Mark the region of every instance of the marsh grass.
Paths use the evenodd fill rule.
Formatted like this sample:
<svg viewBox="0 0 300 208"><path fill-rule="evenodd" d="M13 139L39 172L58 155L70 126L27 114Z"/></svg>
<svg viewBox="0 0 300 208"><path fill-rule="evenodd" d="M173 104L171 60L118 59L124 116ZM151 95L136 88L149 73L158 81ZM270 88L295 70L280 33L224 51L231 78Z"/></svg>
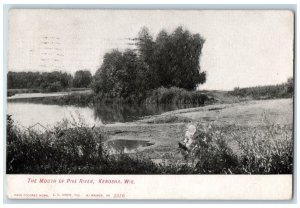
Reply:
<svg viewBox="0 0 300 208"><path fill-rule="evenodd" d="M146 103L157 104L187 104L202 105L207 104L213 102L213 99L208 97L207 95L199 91L189 91L181 88L175 87L167 88L161 87L151 91L147 97L144 102Z"/></svg>
<svg viewBox="0 0 300 208"><path fill-rule="evenodd" d="M11 116L7 116L7 148L6 169L8 174L152 174L160 172L159 167L149 159L136 155L121 154L111 155L109 149L105 143L107 137L103 131L99 128L95 129L86 126L81 119L66 120L60 123L52 129L45 132L29 131L21 130L15 126Z"/></svg>
<svg viewBox="0 0 300 208"><path fill-rule="evenodd" d="M202 174L291 174L293 171L293 151L292 128L286 125L277 125L265 120L265 126L261 127L241 127L236 125L225 127L221 127L214 124L197 124L197 130L194 136L194 142L192 150L188 154L186 158L192 163L193 173ZM238 149L233 150L232 143L237 143Z"/></svg>
<svg viewBox="0 0 300 208"><path fill-rule="evenodd" d="M264 127L240 127L236 125L228 126L219 126L214 123L204 124L196 124L196 131L193 137L194 142L190 151L186 152L178 159L179 151L174 151L170 153L165 153L161 162L155 163L148 157L142 154L110 154L110 150L105 142L108 138L106 134L99 128L91 128L84 124L84 121L80 119L74 119L70 121L64 121L60 123L52 129L45 132L29 131L20 130L15 126L11 116L7 116L7 150L6 169L8 174L130 174L291 174L293 170L293 157L292 130L289 126L277 125L266 122ZM231 145L232 141L238 144L239 151L234 151Z"/></svg>
<svg viewBox="0 0 300 208"><path fill-rule="evenodd" d="M273 124L265 126L263 130L255 128L251 129L248 137L243 136L239 136L237 140L241 149L243 152L241 159L241 168L243 172L251 174L291 174L293 171L293 150L292 129L287 126Z"/></svg>

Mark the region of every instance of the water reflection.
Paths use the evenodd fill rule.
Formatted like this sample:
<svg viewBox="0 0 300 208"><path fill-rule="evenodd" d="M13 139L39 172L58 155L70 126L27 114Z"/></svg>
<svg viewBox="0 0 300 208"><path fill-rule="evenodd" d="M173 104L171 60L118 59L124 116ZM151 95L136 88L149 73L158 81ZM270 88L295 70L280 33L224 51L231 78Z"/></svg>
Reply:
<svg viewBox="0 0 300 208"><path fill-rule="evenodd" d="M11 115L15 123L16 124L21 127L28 128L38 123L48 128L51 128L59 122L65 119L71 122L82 122L87 125L91 126L95 125L99 126L102 125L102 121L96 117L92 108L88 107L63 106L55 105L47 105L41 104L31 103L7 102L7 114Z"/></svg>
<svg viewBox="0 0 300 208"><path fill-rule="evenodd" d="M152 115L158 115L165 112L184 108L192 107L194 106L188 105L140 105L118 104L99 104L94 106L93 106L95 117L97 117L104 123L126 122L129 122L137 120L141 118L142 117Z"/></svg>
<svg viewBox="0 0 300 208"><path fill-rule="evenodd" d="M140 140L124 140L120 139L118 140L111 140L107 142L107 144L110 148L113 154L126 153L133 153L144 147L145 147L153 145L155 144L148 141Z"/></svg>
<svg viewBox="0 0 300 208"><path fill-rule="evenodd" d="M152 115L157 115L169 111L185 108L196 107L189 105L140 105L118 104L100 104L89 106L73 106L49 104L45 104L39 103L39 99L29 100L23 100L18 101L9 101L7 104L7 113L13 115L13 119L22 125L28 127L33 125L39 122L43 125L53 126L55 123L59 122L64 118L68 119L72 119L82 117L85 122L89 125L100 125L112 123L122 122L131 122L139 119L142 117Z"/></svg>

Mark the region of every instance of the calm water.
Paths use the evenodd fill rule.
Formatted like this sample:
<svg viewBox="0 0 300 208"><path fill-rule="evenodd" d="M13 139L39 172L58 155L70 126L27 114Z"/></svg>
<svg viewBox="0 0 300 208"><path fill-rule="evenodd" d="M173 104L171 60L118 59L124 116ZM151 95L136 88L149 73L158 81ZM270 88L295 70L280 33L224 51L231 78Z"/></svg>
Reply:
<svg viewBox="0 0 300 208"><path fill-rule="evenodd" d="M193 106L189 106L161 105L148 105L108 104L101 104L93 106L81 107L70 106L62 105L51 105L32 103L23 101L13 102L9 101L7 104L7 114L10 114L15 122L17 124L26 128L30 127L37 123L39 123L44 126L49 127L53 126L64 119L73 120L74 118L77 122L79 119L83 119L84 123L91 126L95 125L98 126L105 124L112 123L121 123L134 121L139 119L142 117L152 115L157 115L167 111L176 110L176 109L192 107Z"/></svg>
<svg viewBox="0 0 300 208"><path fill-rule="evenodd" d="M154 145L154 143L148 141L140 140L125 140L119 139L117 140L111 140L107 142L108 145L114 153L118 154L119 153L133 153L141 149L142 148Z"/></svg>

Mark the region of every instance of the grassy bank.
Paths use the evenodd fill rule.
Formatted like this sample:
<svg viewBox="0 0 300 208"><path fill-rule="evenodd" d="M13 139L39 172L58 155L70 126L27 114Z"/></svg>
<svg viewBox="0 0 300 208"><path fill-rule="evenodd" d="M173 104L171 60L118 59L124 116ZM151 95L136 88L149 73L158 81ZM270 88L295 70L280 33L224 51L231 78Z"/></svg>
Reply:
<svg viewBox="0 0 300 208"><path fill-rule="evenodd" d="M167 88L162 87L152 90L147 93L146 97L133 99L133 98L128 99L120 98L111 98L99 95L93 92L81 93L77 93L75 92L67 95L54 97L26 98L27 101L46 104L71 105L85 106L93 104L104 103L123 104L121 103L136 104L149 104L186 105L201 106L216 103L237 103L248 100L276 99L283 98L289 98L293 97L294 90L293 89L293 81L291 80L286 83L278 85L263 86L244 88L236 88L232 91L188 91L184 89L175 87ZM28 93L41 92L40 90L32 89L17 89L15 90L8 90L8 95L11 96L18 93ZM65 90L70 92L86 90L88 88L72 88Z"/></svg>
<svg viewBox="0 0 300 208"><path fill-rule="evenodd" d="M214 102L214 100L211 96L207 96L206 94L199 91L189 91L179 88L171 87L173 88L159 88L155 90L149 92L146 98L139 100L140 99L135 100L133 99L128 100L120 98L116 98L112 99L112 98L101 97L93 92L83 93L77 93L75 92L67 95L61 96L46 97L32 98L26 98L26 101L47 104L70 105L76 105L81 106L93 104L104 103L123 104L121 103L134 104L170 104L174 105L179 104L198 106L204 105L206 104L210 104Z"/></svg>
<svg viewBox="0 0 300 208"><path fill-rule="evenodd" d="M41 91L41 89L7 89L7 97L8 97L12 96L16 94L29 93L40 93Z"/></svg>
<svg viewBox="0 0 300 208"><path fill-rule="evenodd" d="M24 100L35 103L49 104L60 105L67 105L86 106L98 102L98 97L94 94L89 92L87 93L72 93L67 95L59 96L48 97L30 98L26 98L19 101L24 101Z"/></svg>
<svg viewBox="0 0 300 208"><path fill-rule="evenodd" d="M282 84L276 85L261 86L244 88L236 88L228 93L229 95L239 97L244 97L242 98L248 97L252 99L270 99L285 98L289 98L293 97L294 89L293 83L293 79L290 78L287 82Z"/></svg>
<svg viewBox="0 0 300 208"><path fill-rule="evenodd" d="M8 97L12 96L16 94L20 94L33 93L47 93L49 92L39 88L29 88L27 89L7 89L7 95ZM82 91L88 90L91 88L67 88L63 90L58 91L61 92L65 92Z"/></svg>
<svg viewBox="0 0 300 208"><path fill-rule="evenodd" d="M75 122L62 122L52 129L45 132L39 132L23 130L18 129L14 124L12 118L8 115L7 120L7 173L15 174L19 173L40 174L275 174L292 173L293 165L292 130L287 126L268 124L262 129L250 127L244 128L237 126L225 128L212 124L195 124L196 128L196 132L193 136L194 141L192 150L188 152L184 151L178 152L159 163L154 163L147 155L142 152L137 154L111 154L110 148L104 143L108 138L107 134L99 128L95 129L90 128L81 123ZM233 151L232 147L229 145L229 141L234 142L240 151Z"/></svg>

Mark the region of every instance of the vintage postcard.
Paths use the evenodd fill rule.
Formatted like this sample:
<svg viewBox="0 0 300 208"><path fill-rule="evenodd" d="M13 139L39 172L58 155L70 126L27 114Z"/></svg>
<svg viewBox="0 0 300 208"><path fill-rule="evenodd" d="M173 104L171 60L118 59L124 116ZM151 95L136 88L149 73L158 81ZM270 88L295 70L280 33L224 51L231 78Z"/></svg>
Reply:
<svg viewBox="0 0 300 208"><path fill-rule="evenodd" d="M60 9L10 9L8 17L8 52L6 118L6 196L10 199L129 199L222 200L290 200L293 194L294 130L293 116L294 112L294 12L286 10L142 10Z"/></svg>

